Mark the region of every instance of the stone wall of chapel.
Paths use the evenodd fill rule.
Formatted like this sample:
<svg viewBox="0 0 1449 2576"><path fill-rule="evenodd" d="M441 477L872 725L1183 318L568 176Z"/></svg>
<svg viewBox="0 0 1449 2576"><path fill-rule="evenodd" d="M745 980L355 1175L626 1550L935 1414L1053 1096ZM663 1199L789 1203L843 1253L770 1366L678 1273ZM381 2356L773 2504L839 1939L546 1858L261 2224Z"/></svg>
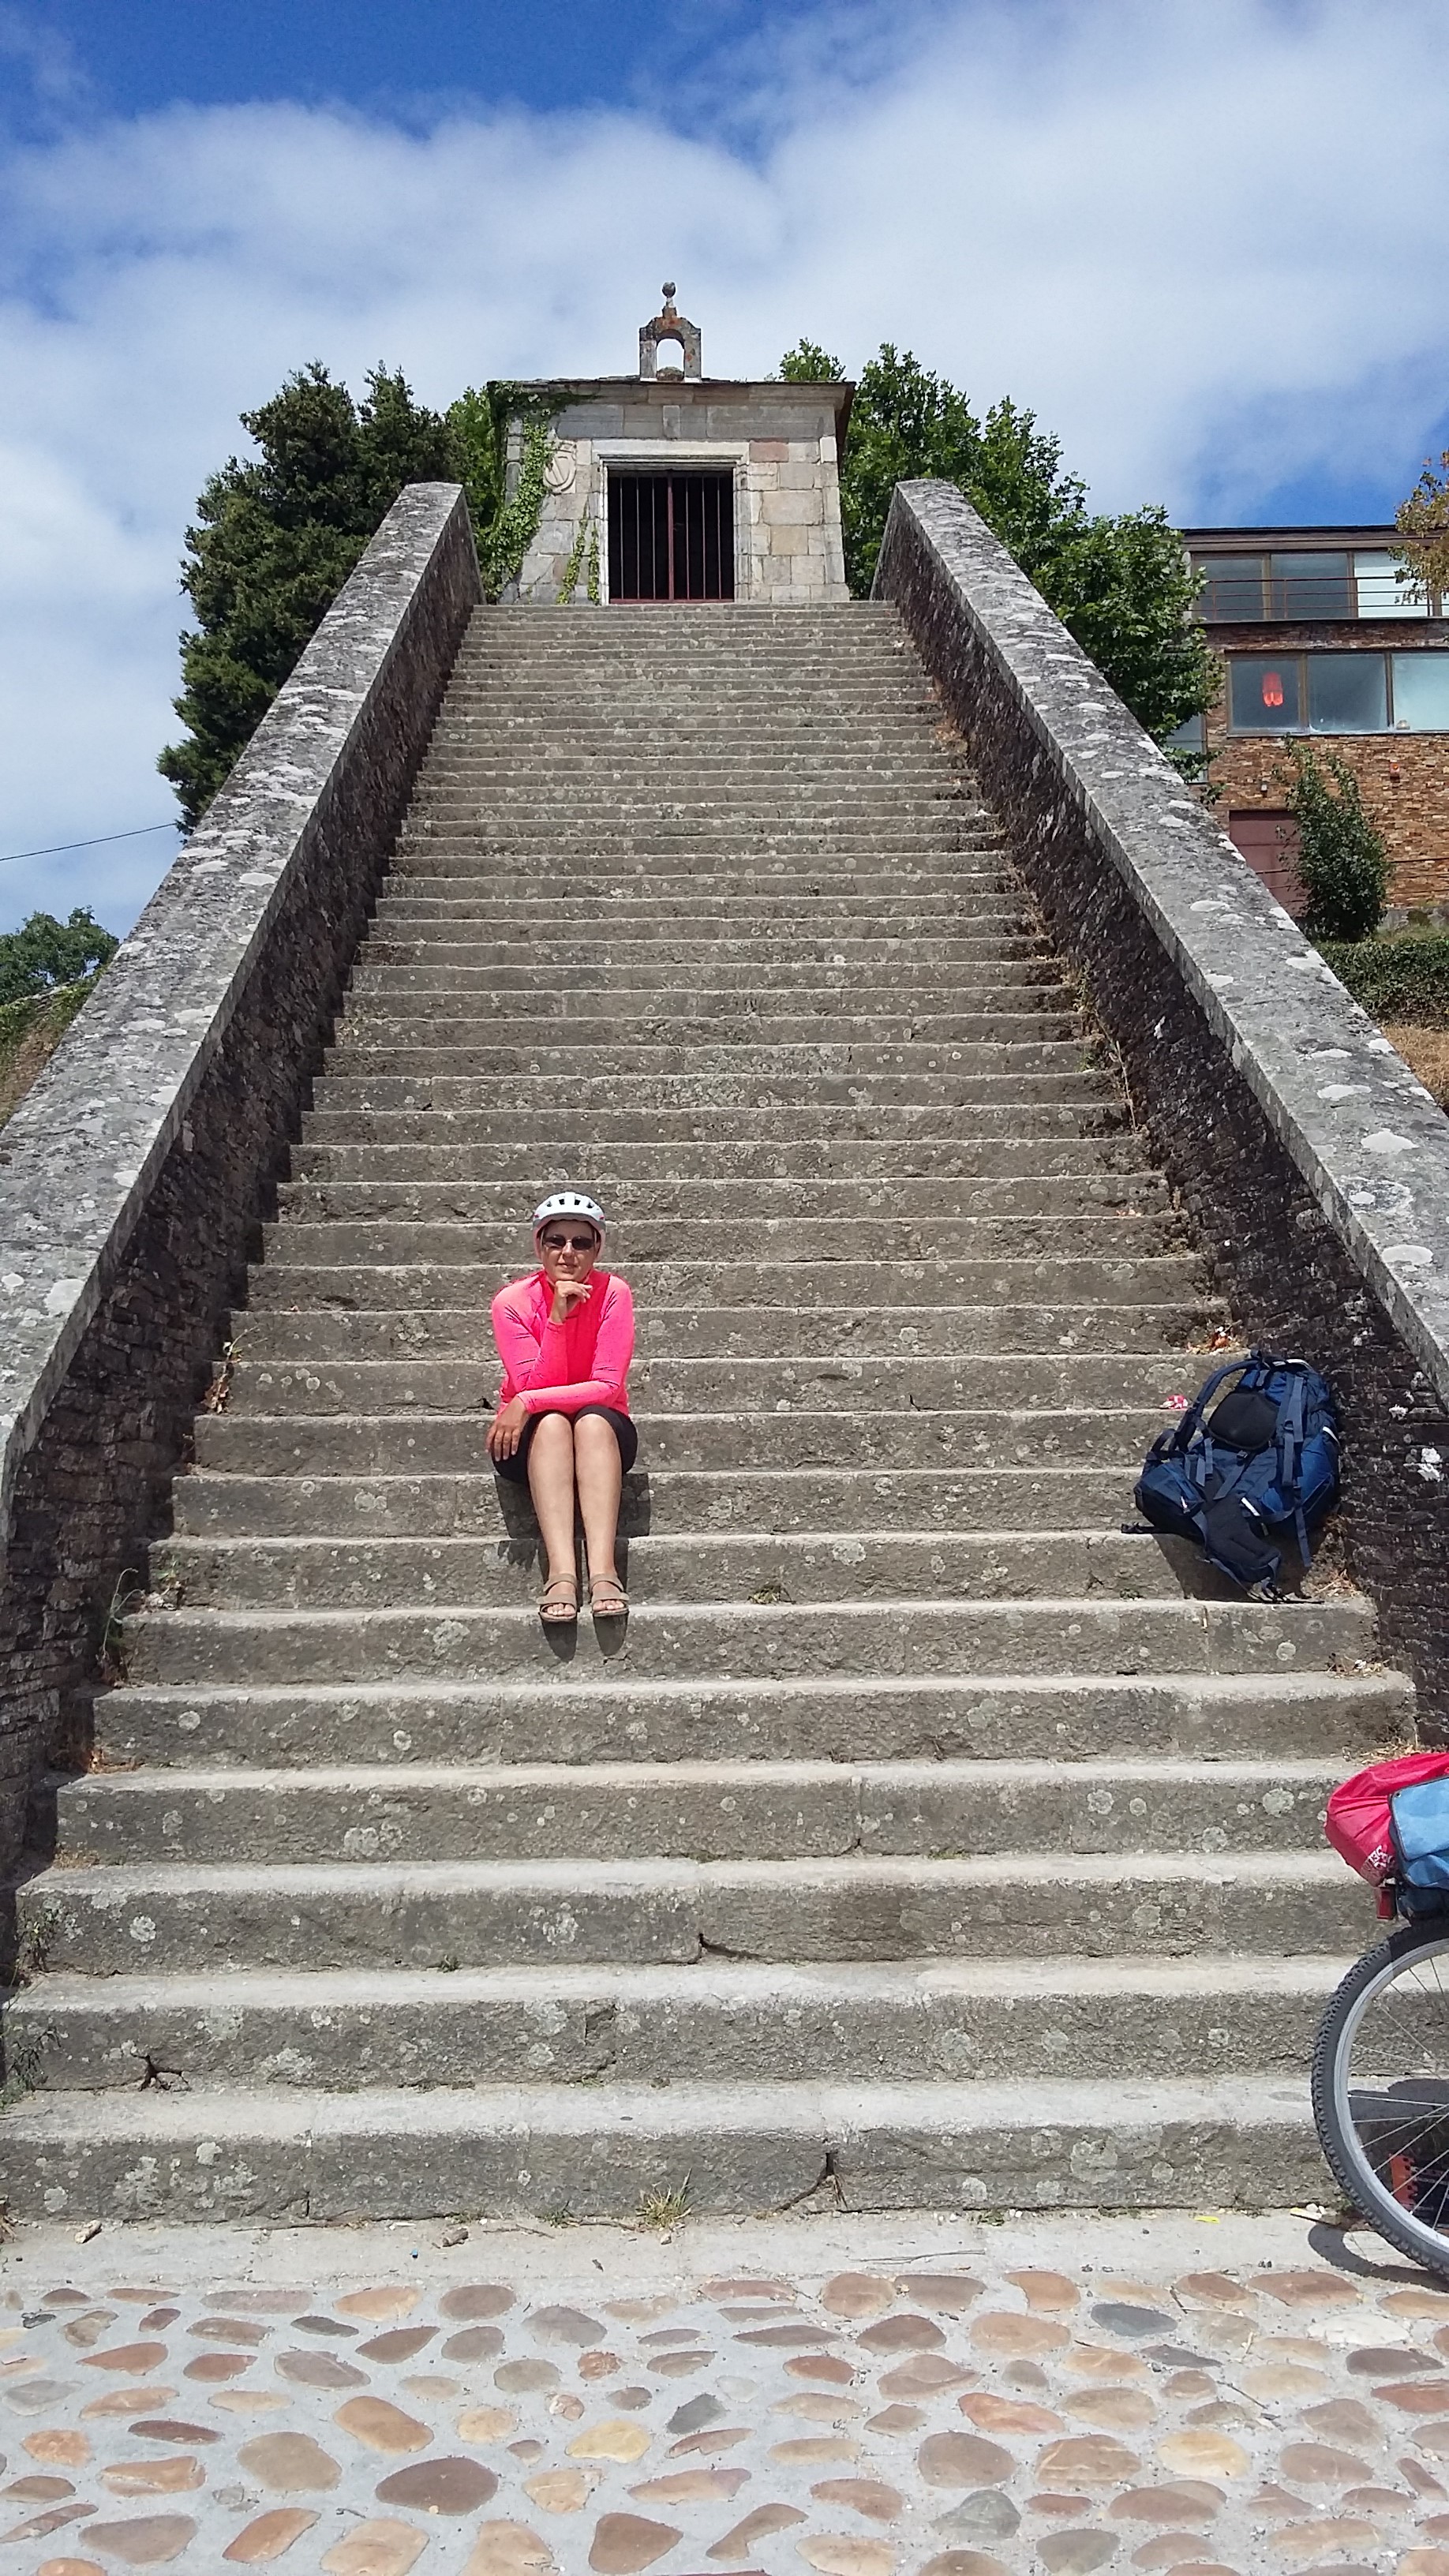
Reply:
<svg viewBox="0 0 1449 2576"><path fill-rule="evenodd" d="M657 469L729 466L735 484L736 598L772 605L833 605L847 601L840 516L837 442L834 409L794 398L790 387L745 387L731 400L710 384L640 386L630 381L617 395L570 404L557 416L555 449L540 523L521 570L519 597L539 604L558 600L577 561L574 601L587 602L590 537L597 530L601 595L607 600L607 478L611 465L651 470L657 448Z"/></svg>

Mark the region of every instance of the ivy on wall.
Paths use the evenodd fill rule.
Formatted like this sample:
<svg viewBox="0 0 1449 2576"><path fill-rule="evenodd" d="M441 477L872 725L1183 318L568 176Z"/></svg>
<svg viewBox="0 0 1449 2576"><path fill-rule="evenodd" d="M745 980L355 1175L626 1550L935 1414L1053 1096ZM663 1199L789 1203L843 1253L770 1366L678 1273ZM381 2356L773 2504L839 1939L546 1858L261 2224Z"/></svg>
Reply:
<svg viewBox="0 0 1449 2576"><path fill-rule="evenodd" d="M563 579L558 595L558 605L570 605L575 598L580 577L585 579L587 599L593 604L599 604L601 596L600 575L600 552L598 526L586 504L564 571Z"/></svg>
<svg viewBox="0 0 1449 2576"><path fill-rule="evenodd" d="M450 406L446 418L454 437L460 476L470 508L486 597L496 601L510 582L516 582L541 521L549 467L555 451L554 423L558 406L552 397L497 379L481 389L469 388ZM522 451L515 490L508 494L508 446L510 426L516 420L522 425Z"/></svg>

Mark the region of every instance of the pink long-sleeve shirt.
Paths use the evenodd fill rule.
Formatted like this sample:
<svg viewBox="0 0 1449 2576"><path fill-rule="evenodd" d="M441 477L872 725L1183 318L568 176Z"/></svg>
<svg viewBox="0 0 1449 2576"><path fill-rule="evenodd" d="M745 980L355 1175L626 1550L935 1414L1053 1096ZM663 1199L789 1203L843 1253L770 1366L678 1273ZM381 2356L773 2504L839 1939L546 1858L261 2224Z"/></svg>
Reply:
<svg viewBox="0 0 1449 2576"><path fill-rule="evenodd" d="M509 1283L492 1301L491 1320L504 1375L500 1405L521 1395L530 1413L551 1410L572 1414L594 1404L629 1413L627 1374L635 1347L631 1291L621 1277L597 1269L590 1274L590 1293L561 1325L550 1320L554 1292L542 1270Z"/></svg>

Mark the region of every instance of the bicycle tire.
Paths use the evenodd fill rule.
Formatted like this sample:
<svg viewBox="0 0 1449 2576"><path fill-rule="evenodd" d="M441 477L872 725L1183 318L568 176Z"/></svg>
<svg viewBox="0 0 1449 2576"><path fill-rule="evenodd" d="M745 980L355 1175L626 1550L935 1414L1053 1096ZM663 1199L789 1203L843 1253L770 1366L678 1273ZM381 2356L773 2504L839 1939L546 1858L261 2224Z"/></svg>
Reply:
<svg viewBox="0 0 1449 2576"><path fill-rule="evenodd" d="M1449 1919L1439 1916L1401 1927L1356 1963L1334 1993L1316 2035L1311 2074L1311 2102L1319 2141L1328 2164L1350 2203L1385 2240L1416 2263L1449 2277L1449 2222L1442 2232L1397 2200L1371 2162L1347 2107L1352 2044L1369 2005L1410 1968L1440 1953L1449 1969ZM1446 2092L1449 2096L1449 2057L1446 2053Z"/></svg>

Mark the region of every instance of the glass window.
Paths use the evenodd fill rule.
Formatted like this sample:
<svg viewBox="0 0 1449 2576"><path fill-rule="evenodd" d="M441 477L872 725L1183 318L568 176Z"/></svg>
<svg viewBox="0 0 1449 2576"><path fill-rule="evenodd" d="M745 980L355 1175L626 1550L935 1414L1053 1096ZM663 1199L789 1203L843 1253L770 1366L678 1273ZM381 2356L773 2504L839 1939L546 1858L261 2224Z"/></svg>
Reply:
<svg viewBox="0 0 1449 2576"><path fill-rule="evenodd" d="M1343 619L1355 615L1347 553L1292 551L1270 555L1270 615L1290 619Z"/></svg>
<svg viewBox="0 0 1449 2576"><path fill-rule="evenodd" d="M1233 657L1230 667L1232 728L1236 731L1259 732L1285 732L1300 728L1299 671L1297 656L1282 657Z"/></svg>
<svg viewBox="0 0 1449 2576"><path fill-rule="evenodd" d="M1262 582L1263 560L1260 556L1215 556L1194 558L1194 568L1207 578L1201 597L1201 614L1207 622L1260 622L1264 614Z"/></svg>
<svg viewBox="0 0 1449 2576"><path fill-rule="evenodd" d="M1355 552L1354 569L1359 617L1424 617L1427 613L1427 602L1422 588L1409 578L1397 579L1400 568L1390 552Z"/></svg>
<svg viewBox="0 0 1449 2576"><path fill-rule="evenodd" d="M1201 753L1206 747L1205 718L1199 714L1187 719L1167 737L1164 748ZM1449 655L1445 663L1449 666Z"/></svg>
<svg viewBox="0 0 1449 2576"><path fill-rule="evenodd" d="M1309 729L1321 733L1379 732L1387 728L1387 697L1385 656L1374 652L1320 653L1307 655Z"/></svg>
<svg viewBox="0 0 1449 2576"><path fill-rule="evenodd" d="M1449 651L1423 651L1392 656L1395 729L1413 731L1449 731Z"/></svg>

